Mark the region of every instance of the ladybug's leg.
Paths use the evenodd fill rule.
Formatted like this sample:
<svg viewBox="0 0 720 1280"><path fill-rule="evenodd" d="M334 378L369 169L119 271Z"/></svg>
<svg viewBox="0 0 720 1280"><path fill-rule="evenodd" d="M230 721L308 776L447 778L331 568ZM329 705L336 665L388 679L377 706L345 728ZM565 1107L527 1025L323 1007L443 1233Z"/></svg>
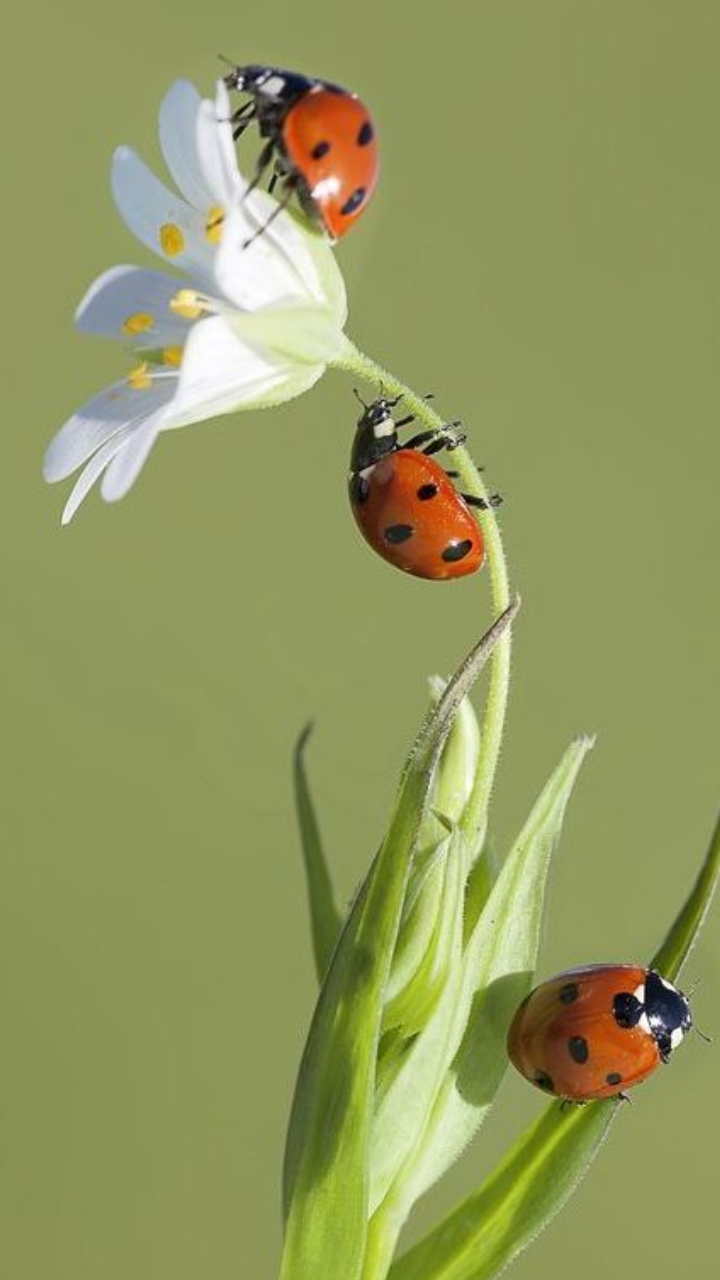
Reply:
<svg viewBox="0 0 720 1280"><path fill-rule="evenodd" d="M433 435L433 437L423 450L423 453L429 456L445 449L455 447L449 443L447 439L442 436Z"/></svg>
<svg viewBox="0 0 720 1280"><path fill-rule="evenodd" d="M403 447L411 449L417 449L429 442L438 440L438 433L434 430L426 430L412 437ZM398 422L398 427L402 424Z"/></svg>
<svg viewBox="0 0 720 1280"><path fill-rule="evenodd" d="M500 506L503 500L500 494L491 494L487 500L479 496L464 494L460 494L468 505L481 510L486 510Z"/></svg>
<svg viewBox="0 0 720 1280"><path fill-rule="evenodd" d="M459 420L454 420L443 427L445 446L449 452L461 445L467 440L467 433L461 430L463 423Z"/></svg>
<svg viewBox="0 0 720 1280"><path fill-rule="evenodd" d="M262 150L259 155L257 160L255 173L253 178L248 185L243 196L243 202L247 199L248 195L259 185L268 167L274 158L275 148L275 142L272 138Z"/></svg>
<svg viewBox="0 0 720 1280"><path fill-rule="evenodd" d="M456 428L461 426L460 422L456 421L437 429L426 430L412 437L403 447L417 449L421 448L424 453L429 455L445 449L450 450L459 446L466 438L465 433L457 433ZM397 428L413 420L413 415L396 424Z"/></svg>
<svg viewBox="0 0 720 1280"><path fill-rule="evenodd" d="M256 117L256 108L254 102L249 102L240 107L231 115L230 120L233 131L233 139L237 141Z"/></svg>
<svg viewBox="0 0 720 1280"><path fill-rule="evenodd" d="M283 212L294 195L295 185L291 178L286 181L286 189L282 199L263 224L254 231L252 235L243 242L242 249L245 250L257 239L266 232L268 228L277 217Z"/></svg>

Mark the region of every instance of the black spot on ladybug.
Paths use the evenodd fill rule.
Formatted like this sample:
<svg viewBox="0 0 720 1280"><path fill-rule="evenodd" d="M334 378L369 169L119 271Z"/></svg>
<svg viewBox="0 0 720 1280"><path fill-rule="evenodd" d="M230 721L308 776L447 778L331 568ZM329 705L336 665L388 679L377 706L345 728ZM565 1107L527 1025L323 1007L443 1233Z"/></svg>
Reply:
<svg viewBox="0 0 720 1280"><path fill-rule="evenodd" d="M622 1077L621 1073L616 1072L612 1072L606 1075L606 1083L609 1085L614 1086L618 1085L622 1083Z"/></svg>
<svg viewBox="0 0 720 1280"><path fill-rule="evenodd" d="M442 559L447 562L456 562L466 557L471 550L473 545L471 540L467 539L459 541L452 542L441 552Z"/></svg>
<svg viewBox="0 0 720 1280"><path fill-rule="evenodd" d="M392 544L399 544L404 542L413 536L414 530L412 526L405 524L396 524L386 528L383 535L386 541Z"/></svg>
<svg viewBox="0 0 720 1280"><path fill-rule="evenodd" d="M369 498L370 488L368 481L362 476L358 474L353 474L350 484L350 497L352 502L358 505L361 505Z"/></svg>
<svg viewBox="0 0 720 1280"><path fill-rule="evenodd" d="M589 1047L587 1042L583 1037L577 1036L573 1036L569 1038L567 1045L569 1054L577 1064L582 1065L588 1061L589 1055Z"/></svg>
<svg viewBox="0 0 720 1280"><path fill-rule="evenodd" d="M437 494L438 490L436 484L428 483L419 487L417 491L417 496L419 500L424 501L430 500Z"/></svg>
<svg viewBox="0 0 720 1280"><path fill-rule="evenodd" d="M342 206L340 211L343 215L348 216L357 210L366 198L366 189L363 187L359 187L354 190L350 196Z"/></svg>
<svg viewBox="0 0 720 1280"><path fill-rule="evenodd" d="M549 1092L554 1092L554 1085L551 1077L547 1073L541 1072L537 1072L534 1078L535 1084L542 1089Z"/></svg>
<svg viewBox="0 0 720 1280"><path fill-rule="evenodd" d="M357 145L361 147L367 146L372 140L374 136L374 130L372 125L369 120L366 120L360 128L357 138Z"/></svg>
<svg viewBox="0 0 720 1280"><path fill-rule="evenodd" d="M631 992L620 992L613 999L613 1014L619 1026L629 1029L637 1025L643 1013L643 1005Z"/></svg>
<svg viewBox="0 0 720 1280"><path fill-rule="evenodd" d="M559 990L559 999L562 1004L567 1005L572 1003L578 998L579 992L577 984L573 983L567 983Z"/></svg>
<svg viewBox="0 0 720 1280"><path fill-rule="evenodd" d="M313 159L318 160L322 159L331 150L331 145L329 141L323 140L316 144L311 153Z"/></svg>

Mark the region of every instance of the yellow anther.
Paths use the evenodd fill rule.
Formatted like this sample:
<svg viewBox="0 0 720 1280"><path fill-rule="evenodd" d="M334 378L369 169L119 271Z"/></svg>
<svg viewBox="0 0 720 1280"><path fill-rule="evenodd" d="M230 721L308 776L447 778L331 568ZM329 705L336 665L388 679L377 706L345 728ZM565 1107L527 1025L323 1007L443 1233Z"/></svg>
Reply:
<svg viewBox="0 0 720 1280"><path fill-rule="evenodd" d="M133 335L137 335L150 329L155 325L154 317L149 313L136 313L127 317L122 323L122 329L126 334Z"/></svg>
<svg viewBox="0 0 720 1280"><path fill-rule="evenodd" d="M164 364L175 366L180 366L183 354L183 347L179 345L172 345L162 349L162 359Z"/></svg>
<svg viewBox="0 0 720 1280"><path fill-rule="evenodd" d="M128 376L127 380L130 386L135 390L147 390L151 385L152 380L148 370L148 366L147 362L142 362L132 370Z"/></svg>
<svg viewBox="0 0 720 1280"><path fill-rule="evenodd" d="M160 227L159 236L160 244L162 249L165 254L172 257L182 253L185 247L185 237L180 227L172 223L165 223Z"/></svg>
<svg viewBox="0 0 720 1280"><path fill-rule="evenodd" d="M180 289L171 299L169 303L170 310L183 318L191 320L198 319L206 310L195 290L189 289Z"/></svg>
<svg viewBox="0 0 720 1280"><path fill-rule="evenodd" d="M205 224L205 235L208 242L214 246L220 243L225 215L224 210L218 206L214 206L209 210Z"/></svg>

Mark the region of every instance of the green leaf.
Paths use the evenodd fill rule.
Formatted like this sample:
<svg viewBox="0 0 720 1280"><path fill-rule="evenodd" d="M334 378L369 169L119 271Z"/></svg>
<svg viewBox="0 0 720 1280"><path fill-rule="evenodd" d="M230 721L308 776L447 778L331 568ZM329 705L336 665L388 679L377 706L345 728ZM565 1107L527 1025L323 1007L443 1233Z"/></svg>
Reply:
<svg viewBox="0 0 720 1280"><path fill-rule="evenodd" d="M290 1120L285 1167L286 1238L281 1274L283 1280L357 1280L363 1265L367 1231L367 1177L369 1140L384 992L393 953L411 861L435 767L458 708L499 639L513 619L520 604L516 600L466 658L437 705L428 716L408 761L388 832L345 923L318 1000L301 1066Z"/></svg>
<svg viewBox="0 0 720 1280"><path fill-rule="evenodd" d="M412 967L409 978L394 993L389 986L385 998L383 1028L399 1027L405 1040L416 1034L426 1023L443 992L453 960L455 946L459 947L461 934L454 943L454 920L462 920L463 862L459 836L455 841L451 836L442 841L426 887L429 892L422 892L417 904L420 912L431 894L432 926L427 936L423 919L414 919L415 911L402 921L397 950L411 951ZM408 957L404 953L404 969L409 970Z"/></svg>
<svg viewBox="0 0 720 1280"><path fill-rule="evenodd" d="M405 1040L422 1034L447 989L448 984L461 959L465 859L463 836L456 827L443 844L442 880L435 925L424 954L411 980L384 1011L384 1026L400 1026ZM414 1055L414 1046L408 1049L408 1056ZM375 1107L381 1107L379 1097Z"/></svg>
<svg viewBox="0 0 720 1280"><path fill-rule="evenodd" d="M518 1004L528 990L536 962L542 918L545 885L551 857L558 840L568 799L592 739L584 738L573 743L550 778L509 855L434 1014L417 1037L379 1105L373 1128L371 1209L388 1213L400 1226L413 1204L457 1158L487 1115L507 1065L506 1032ZM462 917L458 918L458 932L462 936Z"/></svg>
<svg viewBox="0 0 720 1280"><path fill-rule="evenodd" d="M616 1099L569 1110L554 1102L522 1135L492 1175L429 1234L392 1266L388 1280L491 1280L541 1232L563 1206L588 1169L620 1108ZM709 908L720 872L720 818L695 885L650 965L674 981L695 940Z"/></svg>
<svg viewBox="0 0 720 1280"><path fill-rule="evenodd" d="M310 910L313 949L318 980L322 981L340 933L342 920L334 899L331 880L305 770L304 752L313 727L309 723L302 732L296 745L294 756L294 779L296 807L301 840Z"/></svg>
<svg viewBox="0 0 720 1280"><path fill-rule="evenodd" d="M672 925L662 945L654 957L650 966L672 981L676 979L694 944L712 901L720 873L720 815L712 835L707 854L691 892Z"/></svg>
<svg viewBox="0 0 720 1280"><path fill-rule="evenodd" d="M545 1226L569 1198L597 1152L619 1107L614 1100L563 1111L561 1104L552 1104L521 1137L489 1178L422 1241L398 1260L389 1271L389 1280L488 1280L499 1273Z"/></svg>

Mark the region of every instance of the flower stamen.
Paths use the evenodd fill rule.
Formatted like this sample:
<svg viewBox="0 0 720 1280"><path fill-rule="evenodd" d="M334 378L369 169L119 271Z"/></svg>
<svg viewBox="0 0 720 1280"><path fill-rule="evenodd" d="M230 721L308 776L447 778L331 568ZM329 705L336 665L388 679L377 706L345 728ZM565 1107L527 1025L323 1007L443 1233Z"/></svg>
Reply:
<svg viewBox="0 0 720 1280"><path fill-rule="evenodd" d="M179 255L184 251L186 243L184 233L178 225L173 223L164 223L159 230L159 239L162 250L167 256L173 257Z"/></svg>
<svg viewBox="0 0 720 1280"><path fill-rule="evenodd" d="M153 327L155 322L153 315L147 312L138 312L127 317L122 323L122 328L123 332L129 335L136 335L145 332Z"/></svg>
<svg viewBox="0 0 720 1280"><path fill-rule="evenodd" d="M168 305L171 311L185 319L192 320L198 319L212 309L207 304L208 300L203 297L195 290L188 288L184 288L179 290L170 300Z"/></svg>
<svg viewBox="0 0 720 1280"><path fill-rule="evenodd" d="M218 245L221 239L223 226L225 218L225 211L219 206L213 206L208 212L205 224L205 236L207 241L213 245Z"/></svg>
<svg viewBox="0 0 720 1280"><path fill-rule="evenodd" d="M152 379L148 369L148 363L144 360L134 368L129 374L127 378L127 382L133 390L147 390L151 385Z"/></svg>

